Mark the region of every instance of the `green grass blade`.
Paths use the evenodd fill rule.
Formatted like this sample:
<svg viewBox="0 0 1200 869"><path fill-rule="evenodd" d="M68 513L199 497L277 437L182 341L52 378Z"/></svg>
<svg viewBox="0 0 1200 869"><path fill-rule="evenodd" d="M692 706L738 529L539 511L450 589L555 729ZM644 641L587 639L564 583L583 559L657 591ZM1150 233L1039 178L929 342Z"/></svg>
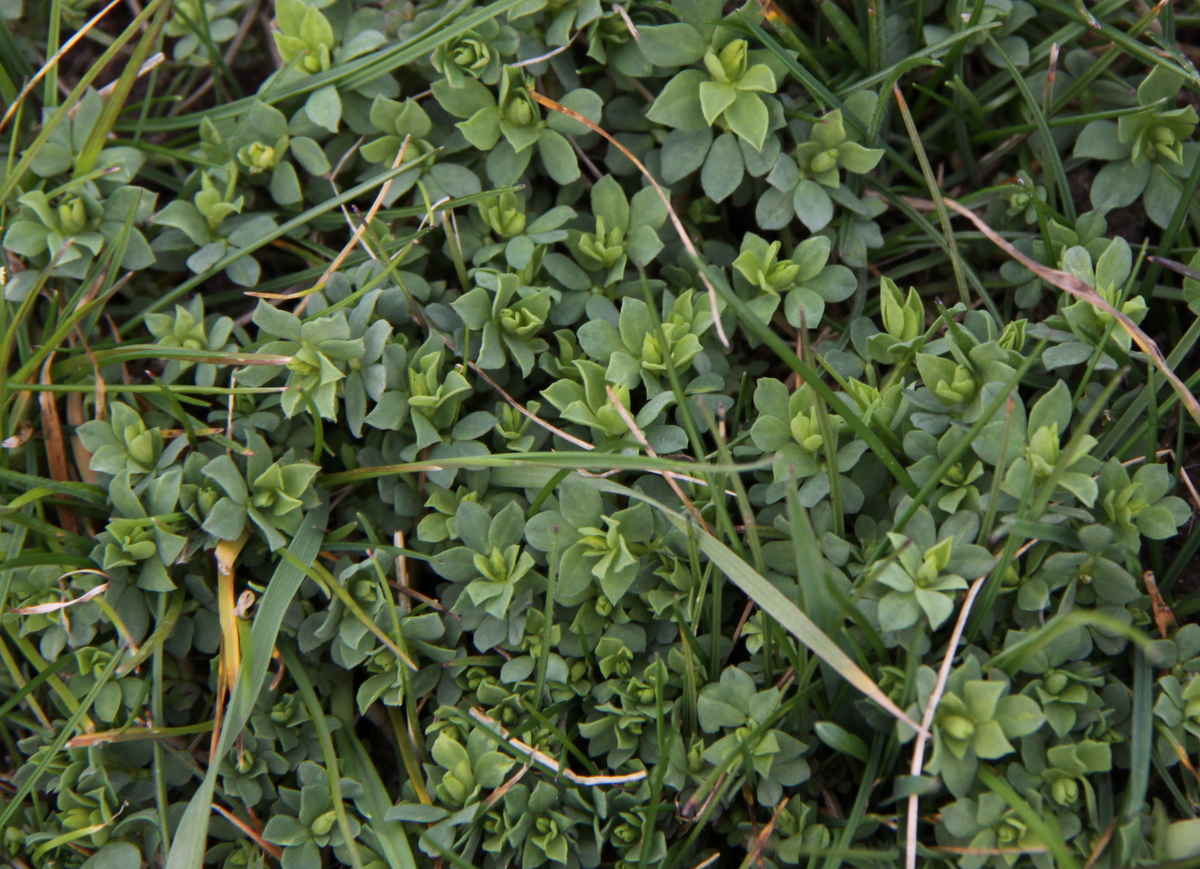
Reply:
<svg viewBox="0 0 1200 869"><path fill-rule="evenodd" d="M841 417L858 437L862 438L898 482L913 496L917 493L918 487L906 470L873 430L862 419L855 411L822 380L819 373L804 361L766 324L762 322L736 294L717 281L718 293L735 311L742 322L763 341L766 345L827 403L830 409Z"/></svg>
<svg viewBox="0 0 1200 869"><path fill-rule="evenodd" d="M429 54L440 45L490 20L495 19L517 6L523 0L500 0L463 15L471 6L471 0L461 0L447 7L444 14L426 29L405 42L382 51L367 55L318 73L304 76L273 88L267 98L268 103L277 104L298 97L330 84L353 90ZM214 121L235 117L245 112L260 95L253 96L221 104L203 112L147 120L140 125L144 133L179 131L195 131L204 118ZM118 131L133 131L135 124L117 125Z"/></svg>
<svg viewBox="0 0 1200 869"><path fill-rule="evenodd" d="M231 695L215 757L220 758L226 754L249 719L267 675L268 667L285 613L306 575L289 562L280 561L259 604L251 630L250 652L245 656ZM201 784L187 806L177 828L165 869L200 869L206 849L208 828L219 763L210 765ZM330 509L328 504L322 504L309 512L288 549L301 562L313 562L324 536L323 530Z"/></svg>
<svg viewBox="0 0 1200 869"><path fill-rule="evenodd" d="M224 257L203 273L195 275L151 302L121 327L121 334L125 334L142 324L145 314L157 311L172 304L182 296L217 276L228 266L242 257L248 255L294 230L305 225L314 217L346 204L381 185L389 179L412 167L414 161L384 172L336 196L326 200L301 214L289 220L247 245Z"/></svg>
<svg viewBox="0 0 1200 869"><path fill-rule="evenodd" d="M1076 217L1074 202L1061 157L1054 139L1051 134L1041 103L1035 98L1023 76L992 35L988 34L987 38L994 51L999 54L1023 99L1042 137L1043 143L1042 152L1060 192L1059 207L1070 223L1074 224Z"/></svg>
<svg viewBox="0 0 1200 869"><path fill-rule="evenodd" d="M916 730L921 730L838 645L777 588L714 536L695 526L694 522L639 491L605 480L583 478L598 488L639 500L657 509L677 528L696 537L701 551L736 585L764 611L837 672L842 678L898 719Z"/></svg>
<svg viewBox="0 0 1200 869"><path fill-rule="evenodd" d="M49 139L51 135L95 79L121 52L124 47L145 25L152 15L156 13L165 0L151 0L104 52L84 73L65 101L43 125L42 129L30 144L21 158L0 184L0 203L7 203L13 191L25 175L38 151Z"/></svg>
<svg viewBox="0 0 1200 869"><path fill-rule="evenodd" d="M1093 454L1100 458L1105 458L1123 451L1118 449L1118 444L1129 428L1143 418L1149 405L1149 396L1144 388L1122 414L1103 434ZM1200 339L1200 319L1196 319L1167 356L1166 362L1173 368L1177 368ZM1178 397L1173 394L1166 398L1160 406L1160 413L1166 413ZM1136 432L1125 444L1142 439L1140 433ZM1187 381L1189 389L1195 385L1194 376Z"/></svg>
<svg viewBox="0 0 1200 869"><path fill-rule="evenodd" d="M971 303L970 295L967 289L962 260L939 185L934 175L925 150L909 109L898 86L893 86L893 94L898 106L919 164L925 183L936 208L943 230L962 304L969 307ZM986 302L990 298L985 295L981 298Z"/></svg>
<svg viewBox="0 0 1200 869"><path fill-rule="evenodd" d="M1148 788L1154 739L1154 674L1143 650L1139 648L1134 652L1130 746L1130 773L1124 797L1122 816L1125 821L1131 820L1143 811Z"/></svg>
<svg viewBox="0 0 1200 869"><path fill-rule="evenodd" d="M1017 792L1009 783L986 766L981 764L977 774L980 781L996 795L1002 798L1031 829L1036 832L1054 856L1056 869L1079 869L1080 865L1064 840L1062 832L1053 813L1044 815L1034 810Z"/></svg>
<svg viewBox="0 0 1200 869"><path fill-rule="evenodd" d="M121 112L144 63L156 42L172 7L171 3L163 2L157 9L153 18L135 47L125 68L117 80L115 89L106 98L101 112L76 158L72 177L77 179L93 171L100 152L105 147L108 136Z"/></svg>
<svg viewBox="0 0 1200 869"><path fill-rule="evenodd" d="M416 869L417 865L402 824L398 821L389 821L384 818L394 802L385 789L374 763L354 732L351 722L343 722L344 726L333 734L339 744L347 773L359 781L363 788L364 795L358 807L360 812L369 819L389 869Z"/></svg>
<svg viewBox="0 0 1200 869"><path fill-rule="evenodd" d="M341 775L338 757L325 713L303 665L296 655L291 643L286 641L279 644L279 649L288 667L288 673L296 684L316 730L322 753L329 783L330 795L338 823L355 869L362 869L362 861L345 808L341 787Z"/></svg>
<svg viewBox="0 0 1200 869"><path fill-rule="evenodd" d="M33 772L16 791L0 814L0 827L5 826L21 806L26 798L41 779L46 770L63 749L66 743L103 689L114 674L123 654L114 654L88 693L74 710L39 761Z"/></svg>
<svg viewBox="0 0 1200 869"><path fill-rule="evenodd" d="M533 468L606 471L617 470L639 470L653 472L673 472L681 474L706 474L739 473L770 466L770 459L744 464L702 464L637 455L591 452L538 452L514 454L459 457L362 468L325 475L318 478L320 485L331 487L352 483L359 483L382 477L447 468L481 469L510 467L527 465Z"/></svg>
<svg viewBox="0 0 1200 869"><path fill-rule="evenodd" d="M37 674L22 687L13 693L0 707L0 719L21 703L27 696L60 671L68 664L72 663L75 659L68 655L63 655L51 665Z"/></svg>

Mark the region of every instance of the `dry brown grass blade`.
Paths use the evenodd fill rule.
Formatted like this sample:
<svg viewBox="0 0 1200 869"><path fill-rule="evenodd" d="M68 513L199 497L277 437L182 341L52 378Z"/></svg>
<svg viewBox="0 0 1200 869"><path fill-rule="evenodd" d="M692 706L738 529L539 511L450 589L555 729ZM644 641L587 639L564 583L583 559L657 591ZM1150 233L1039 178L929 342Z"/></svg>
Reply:
<svg viewBox="0 0 1200 869"><path fill-rule="evenodd" d="M141 65L135 78L141 78L150 72L166 60L165 55L160 51L151 56ZM102 87L98 92L100 96L106 98L114 92L119 82L119 78ZM68 113L69 118L74 119L81 103L77 103ZM116 171L118 167L114 167L112 171Z"/></svg>
<svg viewBox="0 0 1200 869"><path fill-rule="evenodd" d="M718 860L722 855L720 851L711 855L696 865L691 869L705 869Z"/></svg>
<svg viewBox="0 0 1200 869"><path fill-rule="evenodd" d="M18 448L26 443L32 435L33 431L32 425L27 420L22 420L19 425L17 433L6 439L0 442L0 447L10 450Z"/></svg>
<svg viewBox="0 0 1200 869"><path fill-rule="evenodd" d="M1049 853L1049 848L1045 846L1035 845L1024 847L995 847L985 848L981 847L951 846L930 846L929 850L942 853L966 856L993 856Z"/></svg>
<svg viewBox="0 0 1200 869"><path fill-rule="evenodd" d="M1113 836L1119 819L1114 817L1105 830L1097 841L1093 850L1086 863L1084 864L1083 869L1092 869L1097 863L1099 859L1107 847Z"/></svg>
<svg viewBox="0 0 1200 869"><path fill-rule="evenodd" d="M240 668L240 637L237 621L236 604L234 594L234 572L236 561L249 538L249 533L244 533L236 541L223 541L217 546L215 554L218 573L217 598L221 636L217 703L215 708L213 733L210 751L210 764L217 761L214 753L219 742L224 709L224 700L233 686Z"/></svg>
<svg viewBox="0 0 1200 869"><path fill-rule="evenodd" d="M764 864L762 857L762 850L773 832L780 816L787 806L789 798L784 797L776 807L772 816L768 822L759 832L755 838L753 845L742 864L743 869L747 869L751 865L756 863L761 868Z"/></svg>
<svg viewBox="0 0 1200 869"><path fill-rule="evenodd" d="M101 421L105 420L107 412L107 388L101 373L101 366L86 337L76 323L75 332L92 366L94 381L95 418ZM72 425L77 427L83 423L82 393L71 393L68 403L68 418ZM80 472L90 482L94 482L94 477L89 468L85 469L81 465ZM118 283L124 282L131 278L133 273L129 271ZM78 421L73 417L77 413ZM77 436L74 441L78 441Z"/></svg>
<svg viewBox="0 0 1200 869"><path fill-rule="evenodd" d="M471 707L470 714L474 719L495 732L519 753L525 755L529 760L578 785L585 786L613 786L641 781L647 777L647 772L643 770L630 774L611 776L582 776L563 766L554 758L510 735L507 730L477 707Z"/></svg>
<svg viewBox="0 0 1200 869"><path fill-rule="evenodd" d="M67 394L67 417L72 433L70 438L71 452L78 478L87 484L94 484L96 476L90 467L91 454L84 445L77 432L87 420L84 411L84 395L80 392L72 392ZM95 384L95 419L102 421L106 418L106 386L101 373L101 367L77 321L72 329L92 365ZM108 274L107 267L90 286L75 308L76 313L95 298ZM56 400L51 393L44 392L39 397L44 415L47 407L47 397L55 415L55 422L61 435L61 426L57 414ZM50 362L54 358L52 352L41 372L41 383L49 383ZM81 520L88 534L94 533L91 518L85 514ZM132 278L133 272L128 272L117 281L118 287ZM71 347L75 346L74 338L68 337Z"/></svg>
<svg viewBox="0 0 1200 869"><path fill-rule="evenodd" d="M1156 724L1156 730L1171 746L1181 764L1196 781L1200 784L1200 773L1190 759L1188 752L1175 735L1159 720Z"/></svg>
<svg viewBox="0 0 1200 869"><path fill-rule="evenodd" d="M1042 265L1024 254L1003 238L971 210L951 198L943 198L946 205L972 222L979 231L1011 257L1045 281L1082 300L1086 301L1113 317L1131 337L1170 383L1193 419L1200 425L1200 403L1172 369L1154 341L1135 323L1107 302L1091 287L1074 275Z"/></svg>
<svg viewBox="0 0 1200 869"><path fill-rule="evenodd" d="M57 395L50 391L43 391L37 394L41 411L41 424L48 467L51 479L57 482L71 482L64 435L57 404ZM56 506L62 529L72 534L79 534L79 524L74 510L68 503L61 503ZM50 369L56 354L52 352L48 356L41 370L40 383L46 385L51 383Z"/></svg>
<svg viewBox="0 0 1200 869"><path fill-rule="evenodd" d="M498 788L489 795L485 801L486 805L490 808L496 804L514 785L518 783L531 768L532 760L522 767L512 776Z"/></svg>
<svg viewBox="0 0 1200 869"><path fill-rule="evenodd" d="M1194 510L1200 510L1200 492L1198 492L1190 476L1190 471L1186 468L1182 468L1179 474L1179 477L1187 489L1192 500Z"/></svg>
<svg viewBox="0 0 1200 869"><path fill-rule="evenodd" d="M968 616L975 600L989 574L985 573L971 584L964 599L941 665L934 691L929 698L922 717L921 730L917 735L912 755L910 774L913 778L919 777L924 767L924 754L927 740L930 736L936 711L946 687L958 646L965 628ZM908 797L905 851L905 869L916 869L919 795L913 794Z"/></svg>
<svg viewBox="0 0 1200 869"><path fill-rule="evenodd" d="M670 219L683 245L696 264L699 277L707 289L715 328L723 346L728 349L731 345L720 321L717 292L703 269L699 254L670 201L669 196L641 161L619 141L592 121L581 114L562 105L530 88L530 94L540 104L573 119L599 134L615 147L634 164L655 189L667 210Z"/></svg>
<svg viewBox="0 0 1200 869"><path fill-rule="evenodd" d="M402 553L395 556L396 583L405 589L409 589L409 579L407 565L407 557ZM411 600L405 593L397 601L397 607L405 614L410 613L412 607ZM407 547L403 531L398 530L394 532L393 540L395 547L402 550Z"/></svg>
<svg viewBox="0 0 1200 869"><path fill-rule="evenodd" d="M588 443L556 427L535 415L503 389L474 362L467 360L468 366L481 378L500 394L511 406L536 424L555 435L584 450L590 451L595 449L594 445ZM443 337L443 342L453 349L451 343Z"/></svg>
<svg viewBox="0 0 1200 869"><path fill-rule="evenodd" d="M694 819L705 815L713 801L721 790L729 774L728 771L721 773L713 784L711 788L700 801L701 790L698 788L688 800L680 807L679 812L680 817L690 822Z"/></svg>
<svg viewBox="0 0 1200 869"><path fill-rule="evenodd" d="M102 20L122 0L110 0L112 1L88 21L60 47L25 85L0 120L0 130L1 132L17 109L40 80L55 66L59 63L63 56Z"/></svg>
<svg viewBox="0 0 1200 869"><path fill-rule="evenodd" d="M606 383L605 387L610 401L634 437L650 456L655 458L659 457L629 411L622 403L612 387ZM671 472L664 471L662 476L676 495L706 532L713 533L711 528L677 482L676 475Z"/></svg>
<svg viewBox="0 0 1200 869"><path fill-rule="evenodd" d="M71 439L72 451L78 473L83 482L91 484L95 483L95 473L90 468L91 453L85 447L77 434L73 434ZM68 394L67 405L67 417L72 430L77 432L80 426L86 421L83 410L83 393L74 392Z"/></svg>
<svg viewBox="0 0 1200 869"><path fill-rule="evenodd" d="M146 740L160 740L169 745L182 749L187 746L180 737L184 734L173 735L177 729L168 727L163 728L148 726L139 718L136 726L97 732L73 737L65 744L69 748L87 748L95 746L116 743ZM181 730L192 731L193 727L182 727ZM206 722L203 726L211 725L212 721Z"/></svg>
<svg viewBox="0 0 1200 869"><path fill-rule="evenodd" d="M390 190L395 178L393 175L383 183L365 218L355 230L350 239L326 269L317 283L309 289L289 294L247 292L246 295L264 299L285 301L302 299L295 312L297 316L302 314L307 305L308 297L323 288L331 276L360 241L367 227L374 218ZM411 135L406 135L391 168L395 170L402 164L411 139Z"/></svg>
<svg viewBox="0 0 1200 869"><path fill-rule="evenodd" d="M1154 620L1161 636L1165 639L1170 638L1180 628L1174 612L1166 603L1157 585L1155 574L1152 570L1147 570L1142 574L1148 595L1151 600Z"/></svg>
<svg viewBox="0 0 1200 869"><path fill-rule="evenodd" d="M278 689L286 672L286 663L279 649L275 648L272 652L272 660L277 664L278 668L270 684L269 689L272 692Z"/></svg>
<svg viewBox="0 0 1200 869"><path fill-rule="evenodd" d="M631 17L626 9L617 3L613 3L611 7L622 19L629 33L637 43L641 43L642 37Z"/></svg>
<svg viewBox="0 0 1200 869"><path fill-rule="evenodd" d="M244 834L250 838L265 852L277 860L282 859L282 849L268 842L262 838L261 834L248 824L218 804L212 803L212 809L220 814L227 820L241 830Z"/></svg>
<svg viewBox="0 0 1200 869"><path fill-rule="evenodd" d="M11 612L24 615L41 614L59 611L76 604L85 602L107 591L110 583L106 582L93 588L76 598L57 602L40 604L12 609Z"/></svg>
<svg viewBox="0 0 1200 869"><path fill-rule="evenodd" d="M741 636L746 624L753 613L756 606L754 601L750 598L747 602L731 636L731 642L735 647Z"/></svg>

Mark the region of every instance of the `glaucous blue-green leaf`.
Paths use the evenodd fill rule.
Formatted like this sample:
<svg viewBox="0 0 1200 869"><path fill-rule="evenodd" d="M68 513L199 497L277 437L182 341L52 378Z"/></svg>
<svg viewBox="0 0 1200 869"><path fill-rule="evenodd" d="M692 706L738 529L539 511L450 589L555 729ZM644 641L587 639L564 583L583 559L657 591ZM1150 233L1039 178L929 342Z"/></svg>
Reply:
<svg viewBox="0 0 1200 869"><path fill-rule="evenodd" d="M709 150L701 172L701 181L705 194L715 202L721 202L733 193L744 177L744 166L741 152L734 135L725 133L717 137Z"/></svg>
<svg viewBox="0 0 1200 869"><path fill-rule="evenodd" d="M313 122L333 133L337 133L342 115L342 103L336 88L332 85L327 85L312 92L305 104L305 112Z"/></svg>
<svg viewBox="0 0 1200 869"><path fill-rule="evenodd" d="M1136 166L1128 159L1108 163L1097 174L1093 181L1091 191L1091 202L1097 210L1106 211L1131 205L1145 191L1153 166L1148 162Z"/></svg>
<svg viewBox="0 0 1200 869"><path fill-rule="evenodd" d="M792 194L792 203L796 216L811 232L817 232L827 226L833 217L833 202L822 186L810 180L802 180L796 186Z"/></svg>
<svg viewBox="0 0 1200 869"><path fill-rule="evenodd" d="M705 74L699 70L687 69L679 73L668 82L646 113L648 119L666 126L684 130L696 130L712 125L707 122L704 110L701 105L700 90L701 84L707 80Z"/></svg>
<svg viewBox="0 0 1200 869"><path fill-rule="evenodd" d="M1077 157L1115 161L1126 159L1130 153L1132 145L1128 142L1120 142L1116 122L1108 120L1096 120L1088 123L1079 134L1074 147L1074 156Z"/></svg>
<svg viewBox="0 0 1200 869"><path fill-rule="evenodd" d="M713 141L713 132L710 127L704 126L691 130L675 129L668 135L662 146L661 163L663 178L668 184L672 184L686 177L699 169L704 163Z"/></svg>
<svg viewBox="0 0 1200 869"><path fill-rule="evenodd" d="M703 56L707 48L706 42L699 32L689 24L681 21L662 25L639 27L640 41L639 45L642 54L656 66L667 68L686 66L699 61Z"/></svg>

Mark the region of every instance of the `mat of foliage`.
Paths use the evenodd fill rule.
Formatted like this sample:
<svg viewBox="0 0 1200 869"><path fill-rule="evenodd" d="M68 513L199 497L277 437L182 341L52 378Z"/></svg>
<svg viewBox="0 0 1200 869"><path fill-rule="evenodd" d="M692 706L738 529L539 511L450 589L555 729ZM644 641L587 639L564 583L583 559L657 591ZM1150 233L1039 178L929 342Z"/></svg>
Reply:
<svg viewBox="0 0 1200 869"><path fill-rule="evenodd" d="M1194 523L1200 281L1198 6L1113 0L799 0L734 7L715 0L495 0L492 4L338 0L0 1L0 230L5 257L0 322L0 853L13 869L262 869L874 867L1200 867L1200 635Z"/></svg>

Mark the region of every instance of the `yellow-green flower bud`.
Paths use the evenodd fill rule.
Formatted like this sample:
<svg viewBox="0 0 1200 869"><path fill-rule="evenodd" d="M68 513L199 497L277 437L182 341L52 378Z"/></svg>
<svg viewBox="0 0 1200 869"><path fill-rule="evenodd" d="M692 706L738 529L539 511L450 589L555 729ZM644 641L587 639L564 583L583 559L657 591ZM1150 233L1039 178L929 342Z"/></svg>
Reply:
<svg viewBox="0 0 1200 869"><path fill-rule="evenodd" d="M796 442L807 452L814 453L821 449L824 444L824 439L821 432L816 409L812 408L806 416L803 412L793 418L790 423L790 431Z"/></svg>
<svg viewBox="0 0 1200 869"><path fill-rule="evenodd" d="M1033 469L1036 476L1043 478L1049 476L1058 460L1060 450L1058 426L1056 422L1048 426L1042 426L1033 435L1026 450L1026 455Z"/></svg>
<svg viewBox="0 0 1200 869"><path fill-rule="evenodd" d="M499 323L502 331L508 334L525 337L535 333L543 323L529 309L514 310L510 308L504 308L499 315Z"/></svg>
<svg viewBox="0 0 1200 869"><path fill-rule="evenodd" d="M885 277L881 278L881 311L884 327L887 333L897 340L903 342L911 341L920 335L924 321L924 308L914 288L910 288L907 298L903 296L898 286L890 278Z"/></svg>
<svg viewBox="0 0 1200 869"><path fill-rule="evenodd" d="M311 829L314 836L325 836L330 832L336 820L336 815L334 811L330 810L317 817L312 823Z"/></svg>
<svg viewBox="0 0 1200 869"><path fill-rule="evenodd" d="M715 80L728 84L736 84L744 75L747 68L747 60L748 44L744 39L735 39L722 48L718 54L710 49L703 58L706 67Z"/></svg>
<svg viewBox="0 0 1200 869"><path fill-rule="evenodd" d="M511 192L507 192L497 197L488 198L480 203L480 213L486 225L494 232L504 238L511 238L523 232L526 225L526 218L521 201Z"/></svg>
<svg viewBox="0 0 1200 869"><path fill-rule="evenodd" d="M644 336L642 350L642 361L646 368L653 370L662 370L665 366L663 349L656 334L648 333Z"/></svg>
<svg viewBox="0 0 1200 869"><path fill-rule="evenodd" d="M1069 805L1075 802L1079 795L1079 786L1076 780L1068 778L1064 778L1054 782L1051 787L1051 794L1054 800L1059 804L1064 806Z"/></svg>
<svg viewBox="0 0 1200 869"><path fill-rule="evenodd" d="M272 721L279 724L287 723L291 718L294 707L294 700L293 695L285 695L280 701L273 706L269 714Z"/></svg>
<svg viewBox="0 0 1200 869"><path fill-rule="evenodd" d="M1191 136L1197 124L1198 117L1195 108L1189 105L1176 110L1164 110L1152 107L1130 115L1124 116L1119 120L1118 135L1122 142L1132 141L1131 159L1135 166L1147 161L1168 161L1178 164L1182 163L1183 156L1182 152L1183 142Z"/></svg>
<svg viewBox="0 0 1200 869"><path fill-rule="evenodd" d="M76 197L70 200L62 202L58 208L58 218L64 232L71 234L82 232L87 228L88 218L85 202L82 198Z"/></svg>
<svg viewBox="0 0 1200 869"><path fill-rule="evenodd" d="M596 219L596 233L586 233L581 235L579 242L580 251L600 263L603 268L611 268L625 252L624 241L624 232L622 228L616 227L606 229L604 218L598 215Z"/></svg>
<svg viewBox="0 0 1200 869"><path fill-rule="evenodd" d="M488 48L476 39L468 39L459 44L452 52L453 61L461 68L479 71L486 67L490 60L491 53Z"/></svg>
<svg viewBox="0 0 1200 869"><path fill-rule="evenodd" d="M836 167L839 154L836 149L827 149L816 154L812 159L809 165L811 172L815 174L826 172Z"/></svg>
<svg viewBox="0 0 1200 869"><path fill-rule="evenodd" d="M965 717L957 715L949 715L941 722L941 726L946 735L957 740L966 740L971 738L975 732L975 725L971 720Z"/></svg>
<svg viewBox="0 0 1200 869"><path fill-rule="evenodd" d="M509 119L514 123L521 126L529 124L533 117L533 113L528 103L523 100L515 100L510 105Z"/></svg>
<svg viewBox="0 0 1200 869"><path fill-rule="evenodd" d="M953 538L947 538L945 541L927 550L915 578L919 586L926 587L934 583L942 572L948 565Z"/></svg>
<svg viewBox="0 0 1200 869"><path fill-rule="evenodd" d="M1044 687L1047 693L1057 696L1069 685L1069 678L1066 674L1056 671L1048 676L1044 682Z"/></svg>
<svg viewBox="0 0 1200 869"><path fill-rule="evenodd" d="M518 84L510 90L501 108L501 113L504 120L515 126L527 126L540 120L540 112L529 93Z"/></svg>
<svg viewBox="0 0 1200 869"><path fill-rule="evenodd" d="M275 147L258 142L254 142L239 149L237 156L244 166L248 168L250 174L258 174L273 170L282 155L277 152Z"/></svg>
<svg viewBox="0 0 1200 869"><path fill-rule="evenodd" d="M613 837L615 840L623 845L628 846L633 844L640 840L641 836L641 829L631 824L623 823L614 828Z"/></svg>
<svg viewBox="0 0 1200 869"><path fill-rule="evenodd" d="M473 558L474 566L483 578L496 582L504 582L508 575L508 570L504 552L498 547L493 547L491 554L486 556L481 554L476 554Z"/></svg>
<svg viewBox="0 0 1200 869"><path fill-rule="evenodd" d="M937 384L934 392L940 397L954 404L967 401L974 396L976 389L976 382L968 369L958 364L955 369L953 377L949 382L943 380Z"/></svg>
<svg viewBox="0 0 1200 869"><path fill-rule="evenodd" d="M1005 327L999 339L999 344L1002 349L1020 352L1023 348L1026 341L1026 328L1027 320L1021 319L1009 322Z"/></svg>

